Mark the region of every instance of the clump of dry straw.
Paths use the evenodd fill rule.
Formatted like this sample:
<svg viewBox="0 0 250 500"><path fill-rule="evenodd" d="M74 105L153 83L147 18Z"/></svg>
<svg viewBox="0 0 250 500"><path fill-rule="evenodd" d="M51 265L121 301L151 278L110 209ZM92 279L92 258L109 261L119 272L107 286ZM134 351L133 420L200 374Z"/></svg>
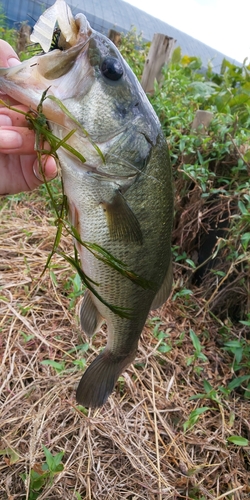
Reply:
<svg viewBox="0 0 250 500"><path fill-rule="evenodd" d="M84 411L76 405L75 390L82 374L77 362L84 357L88 365L106 341L104 328L93 340L87 351L78 347L85 344L77 319L72 281L73 271L60 256L53 256L51 272L41 274L52 246L56 231L41 190L34 194L1 199L0 284L0 324L1 328L0 349L1 368L0 383L1 406L0 419L0 500L17 500L37 498L41 500L121 500L214 499L238 500L250 498L250 446L240 447L228 442L230 434L250 438L249 401L239 392L232 392L227 398L222 395L217 402L209 398L190 400L191 396L204 392L203 379L207 380L215 390L232 380L231 359L219 346L218 325L204 310L203 299L196 299L185 309L180 299L170 300L150 318L144 329L140 343L136 363L125 372L105 406L97 411ZM34 496L30 479L32 470L40 471L45 459L42 444L54 454L64 450L62 471L57 474ZM191 327L199 337L207 360L196 360L188 366L187 360L195 351L188 333ZM183 424L189 419L191 411L205 406L209 408L199 417L194 426L184 432ZM166 336L167 352L159 352L159 336L152 334L156 324ZM65 252L72 253L72 242L63 235L61 245ZM41 362L49 359L59 363L61 371ZM20 476L26 473L25 482Z"/></svg>

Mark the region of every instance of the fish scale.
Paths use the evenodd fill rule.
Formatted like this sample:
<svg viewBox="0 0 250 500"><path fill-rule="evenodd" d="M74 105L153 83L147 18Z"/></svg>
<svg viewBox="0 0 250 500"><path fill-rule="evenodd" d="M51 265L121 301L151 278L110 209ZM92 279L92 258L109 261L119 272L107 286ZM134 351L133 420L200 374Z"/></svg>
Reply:
<svg viewBox="0 0 250 500"><path fill-rule="evenodd" d="M139 339L149 311L165 302L170 294L172 281L171 250L171 234L173 214L173 193L171 171L167 146L158 118L135 76L117 49L109 39L91 29L85 17L81 13L74 17L63 0L57 0L54 5L43 14L43 23L52 17L61 29L60 39L64 36L67 43L63 51L55 50L22 63L17 69L0 69L0 82L2 90L20 102L36 109L43 91L49 88L48 94L59 99L67 109L67 114L50 99L45 100L43 110L55 135L61 139L71 130L76 130L67 142L86 158L85 164L61 147L58 151L65 191L68 201L71 222L80 234L81 240L97 244L125 264L129 270L147 280L148 287L139 286L99 260L77 241L76 245L84 273L94 282L93 287L102 299L100 300L90 290L86 290L80 309L80 321L83 331L90 337L98 330L103 321L107 324L108 338L106 347L89 366L83 375L76 393L77 401L85 407L99 407L103 405L112 391L118 377L136 356ZM128 317L122 317L111 310L107 304L126 309ZM35 25L34 38L40 38Z"/></svg>

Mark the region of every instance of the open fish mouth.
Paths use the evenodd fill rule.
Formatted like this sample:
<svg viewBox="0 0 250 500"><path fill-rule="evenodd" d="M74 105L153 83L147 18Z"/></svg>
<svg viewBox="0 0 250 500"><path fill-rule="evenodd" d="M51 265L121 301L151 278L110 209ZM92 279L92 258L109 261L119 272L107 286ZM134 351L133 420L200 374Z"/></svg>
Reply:
<svg viewBox="0 0 250 500"><path fill-rule="evenodd" d="M39 105L42 93L48 87L50 93L62 101L73 96L80 91L83 73L86 78L93 75L93 69L89 61L88 51L91 40L98 35L90 26L84 14L77 14L74 18L69 6L62 0L56 0L55 4L43 13L35 25L31 37L32 42L39 43L43 50L42 54L36 55L14 67L0 69L0 76L3 77L1 84L1 91L8 95L9 85L16 96L16 100L34 109ZM46 99L44 103L44 108L47 119L64 125L62 114L55 104ZM60 38L60 49L57 45L51 50L55 28L57 22L59 26ZM79 82L73 85L72 81Z"/></svg>
<svg viewBox="0 0 250 500"><path fill-rule="evenodd" d="M45 53L49 52L55 31L56 23L59 25L59 39L58 44L64 50L76 45L78 42L79 38L83 41L87 42L93 32L86 18L83 14L77 14L74 19L70 7L62 0L57 0L54 4L41 15L34 27L30 40L35 43L39 43Z"/></svg>

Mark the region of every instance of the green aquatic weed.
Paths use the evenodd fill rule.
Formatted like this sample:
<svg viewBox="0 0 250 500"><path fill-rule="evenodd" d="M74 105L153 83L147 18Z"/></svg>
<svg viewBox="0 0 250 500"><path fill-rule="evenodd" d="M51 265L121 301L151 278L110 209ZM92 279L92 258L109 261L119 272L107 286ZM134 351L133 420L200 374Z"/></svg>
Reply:
<svg viewBox="0 0 250 500"><path fill-rule="evenodd" d="M68 143L68 141L77 129L73 129L61 140L53 134L43 112L43 104L46 98L53 100L60 108L82 131L105 163L105 158L99 147L93 142L88 133L74 117L59 99L51 95L48 95L49 87L42 94L41 98L36 110L22 111L0 100L1 104L14 111L23 114L28 122L30 128L34 130L35 134L35 147L38 159L40 173L42 176L54 211L56 215L55 223L57 230L52 249L49 255L42 274L46 271L54 254L62 256L78 273L82 282L98 299L115 313L122 317L130 318L132 314L131 310L116 306L108 303L100 295L94 286L98 287L100 285L92 281L85 273L82 269L80 263L76 249L75 248L74 257L69 256L59 249L60 242L63 230L93 254L96 258L117 271L123 276L145 289L148 288L154 289L154 284L142 277L127 268L127 265L107 251L99 245L94 243L82 241L79 234L74 226L67 220L68 209L67 198L64 193L63 182L61 179L61 186L62 192L61 199L61 203L56 202L49 184L44 175L42 165L42 156L47 154L53 157L58 163L57 151L60 147L64 148L76 157L83 163L86 161L83 155ZM44 142L49 143L50 149L44 149Z"/></svg>

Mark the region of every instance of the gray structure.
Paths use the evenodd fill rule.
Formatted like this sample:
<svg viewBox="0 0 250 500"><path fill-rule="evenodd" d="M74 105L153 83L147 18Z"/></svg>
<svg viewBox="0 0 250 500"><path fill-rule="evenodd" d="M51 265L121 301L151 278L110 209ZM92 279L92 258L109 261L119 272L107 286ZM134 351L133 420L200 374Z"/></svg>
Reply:
<svg viewBox="0 0 250 500"><path fill-rule="evenodd" d="M125 33L129 31L132 26L136 27L138 33L141 33L144 39L150 41L152 40L154 33L161 33L173 38L176 40L176 46L180 46L183 55L196 56L200 57L205 68L207 67L208 62L212 62L214 71L219 72L223 58L226 57L231 63L240 64L236 61L179 30L129 4L122 0L68 0L67 2L71 7L73 14L80 12L84 13L93 28L102 33L107 34L110 28ZM44 10L53 4L55 0L0 0L9 23L12 26L23 21L27 21L32 27Z"/></svg>

